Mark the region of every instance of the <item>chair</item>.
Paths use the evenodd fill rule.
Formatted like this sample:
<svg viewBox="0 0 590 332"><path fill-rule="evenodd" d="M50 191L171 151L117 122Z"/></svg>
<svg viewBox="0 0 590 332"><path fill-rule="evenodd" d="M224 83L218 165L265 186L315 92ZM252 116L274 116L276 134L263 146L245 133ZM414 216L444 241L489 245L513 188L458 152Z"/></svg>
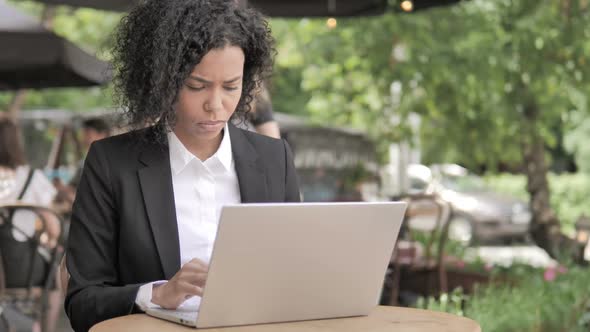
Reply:
<svg viewBox="0 0 590 332"><path fill-rule="evenodd" d="M59 278L58 280L60 289L64 297L65 297L70 276L66 266L66 255L64 254L61 259L59 266L58 274Z"/></svg>
<svg viewBox="0 0 590 332"><path fill-rule="evenodd" d="M444 293L448 291L447 275L444 252L448 233L449 221L452 210L449 204L436 195L416 194L395 198L408 202L408 206L400 234L390 264L390 272L386 280L387 285L390 292L387 297L389 305L397 305L397 299L399 295L401 278L404 271L412 275L423 277L421 282L416 278L416 282L420 283L420 288L424 294ZM432 218L432 221L422 228L430 233L423 248L412 236L409 225L412 219L418 217ZM436 242L436 257L433 257L433 247Z"/></svg>
<svg viewBox="0 0 590 332"><path fill-rule="evenodd" d="M14 204L12 205L0 205L0 304L11 304L22 312L41 322L42 331L47 331L47 313L49 292L56 288L55 277L60 259L63 254L64 240L63 232L61 232L54 247L47 247L43 244L48 241L49 218L54 219L60 224L60 230L64 229L63 219L51 209L34 205ZM27 231L14 224L14 216L27 214L34 219L34 229Z"/></svg>

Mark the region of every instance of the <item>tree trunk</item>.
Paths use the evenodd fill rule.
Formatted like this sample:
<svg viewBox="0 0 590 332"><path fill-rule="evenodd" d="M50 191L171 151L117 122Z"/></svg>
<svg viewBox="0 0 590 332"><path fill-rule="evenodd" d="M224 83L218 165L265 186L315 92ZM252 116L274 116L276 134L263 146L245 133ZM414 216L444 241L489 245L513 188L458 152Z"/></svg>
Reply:
<svg viewBox="0 0 590 332"><path fill-rule="evenodd" d="M549 255L554 258L564 258L566 255L570 257L574 254L577 243L561 233L559 220L550 205L550 191L547 176L548 171L545 156L545 146L544 141L537 129L537 124L539 113L537 105L533 102L529 102L525 107L523 118L523 135L522 146L524 169L527 179L527 190L530 195L530 208L532 213L531 230L530 228L531 235L537 245L546 250Z"/></svg>

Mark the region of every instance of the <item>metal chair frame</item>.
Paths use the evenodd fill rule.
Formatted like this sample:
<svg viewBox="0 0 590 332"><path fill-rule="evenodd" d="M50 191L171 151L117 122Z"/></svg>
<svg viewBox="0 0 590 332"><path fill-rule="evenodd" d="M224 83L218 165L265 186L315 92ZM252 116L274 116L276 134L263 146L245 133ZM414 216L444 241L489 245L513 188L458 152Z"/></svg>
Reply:
<svg viewBox="0 0 590 332"><path fill-rule="evenodd" d="M48 307L48 299L49 291L56 287L55 278L63 251L65 241L64 220L56 212L49 208L35 205L21 204L9 204L7 205L0 205L0 227L8 227L11 231L15 229L19 230L12 222L13 215L18 211L30 211L36 214L41 223L41 227L35 230L34 236L29 236L20 230L27 237L26 242L32 245L28 275L24 276L27 280L25 288L14 288L6 284L5 272L11 267L4 266L4 261L0 247L0 303L11 301L17 302L23 300L30 304L30 315L41 322L42 331L47 331L46 320L46 314ZM48 229L48 221L43 213L49 213L54 216L60 224L61 228L60 236L55 247L49 249L49 258L47 271L43 281L42 285L33 285L34 264L33 263L38 250L42 247L41 237Z"/></svg>

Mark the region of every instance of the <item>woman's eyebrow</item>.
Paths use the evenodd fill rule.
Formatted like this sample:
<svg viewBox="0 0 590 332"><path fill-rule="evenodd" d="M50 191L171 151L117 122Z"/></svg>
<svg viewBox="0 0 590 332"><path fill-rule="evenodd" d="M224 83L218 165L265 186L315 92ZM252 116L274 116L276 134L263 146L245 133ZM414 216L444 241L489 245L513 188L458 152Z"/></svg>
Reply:
<svg viewBox="0 0 590 332"><path fill-rule="evenodd" d="M197 81L201 83L207 84L211 84L214 83L210 81L200 77L198 76L192 75L188 77L190 78L189 79ZM242 77L241 75L234 78L227 80L223 82L224 84L233 83L241 79Z"/></svg>

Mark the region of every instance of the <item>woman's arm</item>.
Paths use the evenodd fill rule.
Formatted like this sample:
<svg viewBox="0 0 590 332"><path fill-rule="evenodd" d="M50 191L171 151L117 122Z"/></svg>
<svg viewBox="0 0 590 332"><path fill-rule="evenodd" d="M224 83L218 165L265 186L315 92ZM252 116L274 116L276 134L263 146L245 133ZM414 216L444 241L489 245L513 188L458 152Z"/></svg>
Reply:
<svg viewBox="0 0 590 332"><path fill-rule="evenodd" d="M53 213L48 211L40 211L41 216L45 221L45 231L47 234L47 243L44 243L45 246L49 248L55 248L59 241L61 234L61 225L60 221L57 216Z"/></svg>
<svg viewBox="0 0 590 332"><path fill-rule="evenodd" d="M65 308L75 332L85 332L98 322L131 313L134 307L135 300L140 284L130 285L121 285L117 269L118 235L118 214L116 208L115 194L112 187L108 156L104 150L103 145L94 144L89 151L73 208L66 259L67 268L70 274L67 293L65 301Z"/></svg>
<svg viewBox="0 0 590 332"><path fill-rule="evenodd" d="M286 175L285 182L285 202L300 202L301 200L299 188L299 183L297 175L295 169L293 157L289 144L284 140L283 141L285 152Z"/></svg>

